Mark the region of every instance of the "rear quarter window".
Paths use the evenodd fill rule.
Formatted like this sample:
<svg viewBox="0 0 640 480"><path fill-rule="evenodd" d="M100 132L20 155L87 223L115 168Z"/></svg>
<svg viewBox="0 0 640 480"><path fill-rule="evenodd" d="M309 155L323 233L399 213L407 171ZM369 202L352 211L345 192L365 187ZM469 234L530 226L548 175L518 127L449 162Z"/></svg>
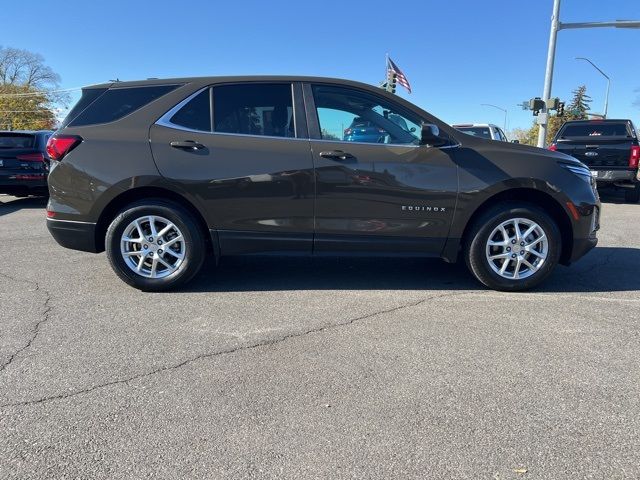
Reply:
<svg viewBox="0 0 640 480"><path fill-rule="evenodd" d="M118 120L157 99L175 89L179 85L164 85L160 86L127 87L123 88L112 88L100 95L75 118L68 123L69 126L82 126L112 122Z"/></svg>

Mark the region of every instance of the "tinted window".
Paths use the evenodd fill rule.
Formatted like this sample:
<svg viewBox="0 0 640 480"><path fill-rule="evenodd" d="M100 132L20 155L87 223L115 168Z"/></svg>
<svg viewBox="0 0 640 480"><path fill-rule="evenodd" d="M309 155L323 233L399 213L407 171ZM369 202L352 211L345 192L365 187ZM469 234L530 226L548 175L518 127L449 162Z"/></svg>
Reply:
<svg viewBox="0 0 640 480"><path fill-rule="evenodd" d="M33 148L35 144L35 136L30 134L10 133L0 133L0 149L12 149Z"/></svg>
<svg viewBox="0 0 640 480"><path fill-rule="evenodd" d="M316 85L313 89L321 135L321 139L371 143L418 144L419 140L421 119L384 99L366 92L339 87Z"/></svg>
<svg viewBox="0 0 640 480"><path fill-rule="evenodd" d="M83 89L81 98L79 100L67 115L62 123L60 128L64 128L76 117L94 101L108 89L105 88L92 88L88 89Z"/></svg>
<svg viewBox="0 0 640 480"><path fill-rule="evenodd" d="M177 85L165 85L163 86L153 86L122 88L114 88L110 89L100 96L87 108L74 119L70 122L69 126L79 126L112 122L121 118L129 114L171 91L177 87Z"/></svg>
<svg viewBox="0 0 640 480"><path fill-rule="evenodd" d="M190 129L211 132L210 90L206 89L192 99L170 118L170 123Z"/></svg>
<svg viewBox="0 0 640 480"><path fill-rule="evenodd" d="M217 86L213 88L214 122L214 132L287 137L295 137L292 101L292 90L290 84L244 84L240 85Z"/></svg>
<svg viewBox="0 0 640 480"><path fill-rule="evenodd" d="M487 127L459 127L458 130L466 134L478 137L492 139L490 129Z"/></svg>
<svg viewBox="0 0 640 480"><path fill-rule="evenodd" d="M630 135L628 128L626 123L596 123L570 124L565 125L559 137L576 137L599 136L617 136L626 137Z"/></svg>

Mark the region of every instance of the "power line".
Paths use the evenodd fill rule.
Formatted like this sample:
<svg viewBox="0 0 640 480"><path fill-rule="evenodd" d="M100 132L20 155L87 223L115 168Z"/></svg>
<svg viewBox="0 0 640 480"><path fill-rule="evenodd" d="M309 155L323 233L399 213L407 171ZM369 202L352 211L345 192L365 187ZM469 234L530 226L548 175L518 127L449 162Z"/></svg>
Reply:
<svg viewBox="0 0 640 480"><path fill-rule="evenodd" d="M85 87L73 87L75 88L62 89L47 91L30 92L22 93L4 94L0 93L0 97L17 97L34 96L38 96L50 94L55 93L61 93L81 90L81 89Z"/></svg>

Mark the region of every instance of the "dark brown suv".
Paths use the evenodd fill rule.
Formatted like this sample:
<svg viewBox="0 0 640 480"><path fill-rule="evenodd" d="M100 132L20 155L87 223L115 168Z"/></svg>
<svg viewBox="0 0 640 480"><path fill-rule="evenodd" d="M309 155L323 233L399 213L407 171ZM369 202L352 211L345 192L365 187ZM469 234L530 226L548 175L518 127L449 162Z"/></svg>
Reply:
<svg viewBox="0 0 640 480"><path fill-rule="evenodd" d="M186 282L198 272L207 253L214 255L266 254L424 256L456 261L461 253L475 276L490 288L509 290L529 289L549 275L557 263L570 264L595 246L600 204L589 168L569 156L536 148L474 138L457 131L400 97L361 83L327 78L263 77L192 78L113 83L84 88L82 97L47 146L51 161L47 226L61 246L93 252L105 251L116 273L127 283L143 290L165 290ZM344 134L356 118L376 127L380 135L365 137Z"/></svg>

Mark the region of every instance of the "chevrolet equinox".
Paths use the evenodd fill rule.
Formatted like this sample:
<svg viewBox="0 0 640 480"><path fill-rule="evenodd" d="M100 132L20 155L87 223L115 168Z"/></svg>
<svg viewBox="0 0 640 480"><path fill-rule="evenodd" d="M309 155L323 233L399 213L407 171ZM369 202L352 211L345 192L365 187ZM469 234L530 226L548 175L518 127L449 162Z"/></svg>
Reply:
<svg viewBox="0 0 640 480"><path fill-rule="evenodd" d="M529 289L544 280L558 263L568 265L596 246L600 203L593 178L587 166L563 153L467 136L412 104L380 89L352 81L309 77L259 76L188 78L110 83L88 87L46 147L51 160L47 227L58 243L71 249L106 253L113 270L126 283L146 291L168 290L188 282L200 270L206 255L222 256L252 254L363 255L440 257L452 263L462 256L475 277L489 288L511 291ZM380 135L354 135L350 132L359 121L375 128Z"/></svg>

